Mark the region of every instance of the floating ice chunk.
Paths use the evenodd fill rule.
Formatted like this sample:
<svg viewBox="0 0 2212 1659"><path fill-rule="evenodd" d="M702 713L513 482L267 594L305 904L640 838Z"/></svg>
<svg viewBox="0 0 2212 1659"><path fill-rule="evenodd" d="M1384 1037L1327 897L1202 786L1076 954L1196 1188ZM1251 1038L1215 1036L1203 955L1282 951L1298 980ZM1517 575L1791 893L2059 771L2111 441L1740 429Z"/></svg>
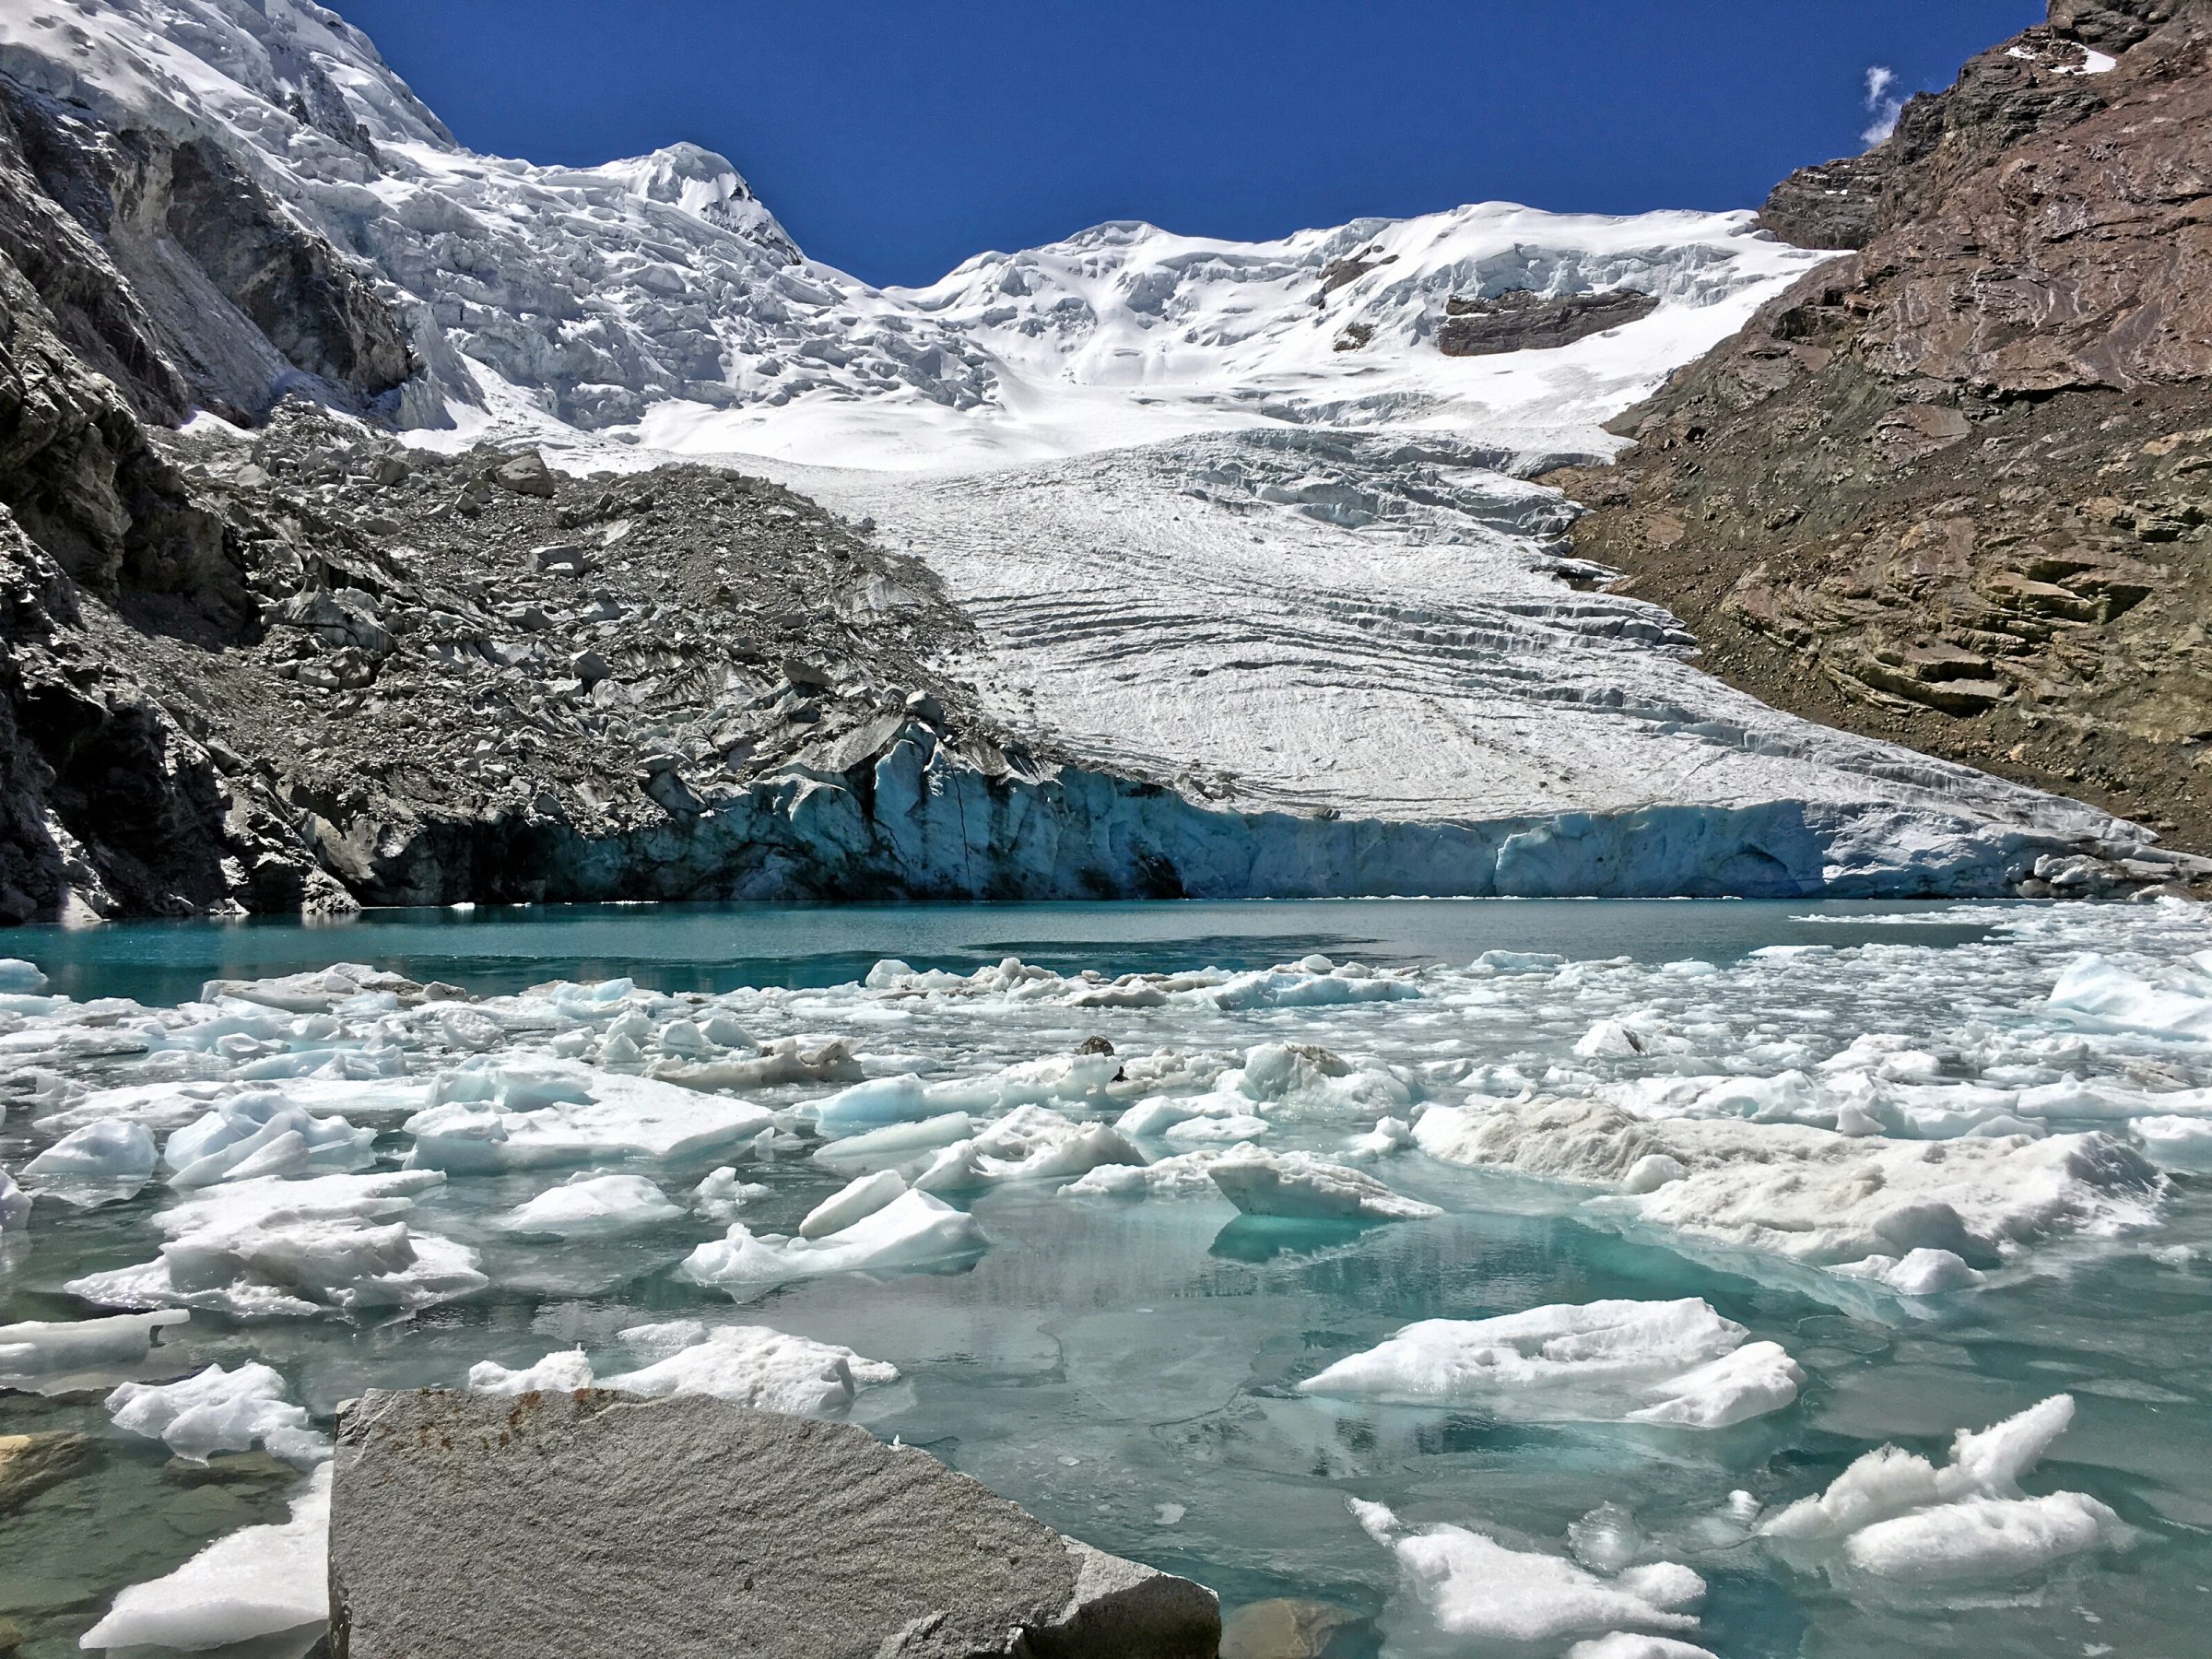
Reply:
<svg viewBox="0 0 2212 1659"><path fill-rule="evenodd" d="M1873 1280L1910 1296L1925 1296L1970 1288L1982 1282L1984 1276L1951 1251L1920 1247L1900 1257L1876 1254L1833 1270L1841 1275Z"/></svg>
<svg viewBox="0 0 2212 1659"><path fill-rule="evenodd" d="M274 1091L254 1091L226 1101L171 1135L162 1154L171 1186L189 1188L264 1176L351 1171L373 1162L374 1130L355 1128L341 1117L317 1118Z"/></svg>
<svg viewBox="0 0 2212 1659"><path fill-rule="evenodd" d="M1242 1065L1221 1076L1218 1087L1256 1103L1312 1107L1326 1111L1357 1110L1373 1112L1406 1109L1413 1097L1405 1084L1386 1072L1356 1066L1327 1049L1312 1043L1276 1043L1257 1045L1246 1053Z"/></svg>
<svg viewBox="0 0 2212 1659"><path fill-rule="evenodd" d="M877 1162L897 1162L975 1135L976 1123L965 1112L947 1112L915 1123L896 1123L831 1141L811 1154L815 1162L849 1167Z"/></svg>
<svg viewBox="0 0 2212 1659"><path fill-rule="evenodd" d="M380 1174L321 1176L300 1181L267 1179L230 1183L155 1215L153 1224L169 1237L158 1260L146 1265L85 1275L64 1288L98 1304L135 1309L174 1306L205 1309L241 1318L308 1315L328 1308L349 1312L417 1309L472 1293L488 1283L469 1250L437 1235L413 1233L402 1220L416 1194L444 1180L436 1171L403 1171Z"/></svg>
<svg viewBox="0 0 2212 1659"><path fill-rule="evenodd" d="M2212 1040L2212 998L2154 983L2095 953L2076 958L2062 973L2047 1000L2049 1006L2104 1028L2136 1030L2198 1041Z"/></svg>
<svg viewBox="0 0 2212 1659"><path fill-rule="evenodd" d="M681 1276L697 1283L725 1288L765 1286L801 1277L850 1271L886 1271L938 1267L971 1258L984 1248L985 1241L973 1218L926 1192L909 1191L889 1204L827 1239L781 1241L759 1238L741 1223L733 1221L724 1239L698 1245L679 1269Z"/></svg>
<svg viewBox="0 0 2212 1659"><path fill-rule="evenodd" d="M26 1322L0 1326L0 1375L25 1376L133 1365L147 1358L157 1329L188 1323L190 1312L181 1309L161 1309L153 1312L65 1322Z"/></svg>
<svg viewBox="0 0 2212 1659"><path fill-rule="evenodd" d="M1405 1196L1363 1172L1301 1151L1278 1153L1249 1148L1212 1163L1209 1173L1219 1190L1247 1214L1324 1219L1381 1221L1421 1218L1442 1214L1439 1206Z"/></svg>
<svg viewBox="0 0 2212 1659"><path fill-rule="evenodd" d="M1141 1164L1142 1157L1117 1130L1102 1124L1080 1124L1044 1107L1025 1105L982 1130L971 1142L978 1167L987 1180L1000 1182L1078 1176L1104 1164Z"/></svg>
<svg viewBox="0 0 2212 1659"><path fill-rule="evenodd" d="M694 1193L692 1202L695 1212L708 1218L728 1220L748 1201L768 1194L772 1189L764 1183L742 1182L734 1167L724 1166L712 1171L701 1180Z"/></svg>
<svg viewBox="0 0 2212 1659"><path fill-rule="evenodd" d="M1098 1167L1061 1189L1062 1195L1135 1197L1157 1196L1218 1199L1222 1194L1210 1175L1213 1165L1224 1159L1259 1150L1246 1142L1227 1147L1204 1147L1159 1159L1148 1165L1112 1165Z"/></svg>
<svg viewBox="0 0 2212 1659"><path fill-rule="evenodd" d="M32 1197L18 1187L5 1167L0 1167L0 1231L19 1228L27 1224L32 1205Z"/></svg>
<svg viewBox="0 0 2212 1659"><path fill-rule="evenodd" d="M213 1648L309 1629L328 1622L327 1560L331 1469L327 1464L317 1469L304 1490L292 1500L290 1520L283 1524L249 1527L217 1540L164 1578L124 1589L106 1616L80 1639L81 1647L108 1649L149 1646L181 1649Z"/></svg>
<svg viewBox="0 0 2212 1659"><path fill-rule="evenodd" d="M662 1060L651 1067L651 1078L700 1090L760 1088L810 1084L859 1082L864 1073L848 1040L834 1040L810 1050L802 1048L797 1038L783 1038L768 1044L756 1053L723 1056L697 1061ZM709 1019L700 1030L714 1041L717 1030L734 1040L743 1035L725 1016Z"/></svg>
<svg viewBox="0 0 2212 1659"><path fill-rule="evenodd" d="M799 1230L800 1238L812 1241L836 1232L891 1204L907 1191L907 1182L894 1170L887 1170L858 1177L814 1207L801 1222Z"/></svg>
<svg viewBox="0 0 2212 1659"><path fill-rule="evenodd" d="M1141 1100L1123 1112L1114 1124L1115 1130L1125 1136L1143 1138L1158 1137L1170 1128L1190 1118L1203 1114L1206 1106L1198 1098L1159 1095Z"/></svg>
<svg viewBox="0 0 2212 1659"><path fill-rule="evenodd" d="M1795 1398L1805 1373L1777 1343L1746 1341L1747 1331L1695 1298L1661 1302L1612 1300L1579 1305L1559 1304L1483 1320L1430 1320L1406 1326L1379 1347L1341 1359L1300 1385L1303 1393L1413 1405L1486 1404L1513 1415L1541 1420L1638 1421L1702 1429L1725 1427L1786 1406Z"/></svg>
<svg viewBox="0 0 2212 1659"><path fill-rule="evenodd" d="M2132 1119L2128 1125L2156 1163L2165 1168L2204 1173L2212 1171L2212 1119L2193 1116L2163 1115Z"/></svg>
<svg viewBox="0 0 2212 1659"><path fill-rule="evenodd" d="M153 1134L142 1124L110 1119L89 1124L68 1134L22 1167L22 1173L38 1186L65 1198L83 1196L98 1201L130 1197L151 1178L159 1159Z"/></svg>
<svg viewBox="0 0 2212 1659"><path fill-rule="evenodd" d="M1407 1119L1386 1115L1379 1120L1372 1129L1350 1139L1345 1145L1344 1153L1346 1157L1364 1161L1386 1156L1413 1145L1412 1127Z"/></svg>
<svg viewBox="0 0 2212 1659"><path fill-rule="evenodd" d="M2051 1397L1979 1433L1962 1430L1955 1436L1950 1465L1939 1470L1916 1454L1888 1445L1858 1458L1822 1493L1790 1505L1759 1529L1788 1559L1847 1579L1855 1575L1906 1583L2011 1579L2093 1548L2125 1545L2133 1534L2107 1506L2083 1494L2065 1492L2027 1499L2018 1485L2070 1425L2075 1410L2071 1395Z"/></svg>
<svg viewBox="0 0 2212 1659"><path fill-rule="evenodd" d="M1505 976L1536 973L1549 973L1564 966L1567 959L1561 955L1493 949L1483 952L1472 964L1469 971L1478 975Z"/></svg>
<svg viewBox="0 0 2212 1659"><path fill-rule="evenodd" d="M1598 1638L1578 1641L1568 1649L1564 1659L1718 1659L1709 1649L1673 1638L1627 1631L1616 1631Z"/></svg>
<svg viewBox="0 0 2212 1659"><path fill-rule="evenodd" d="M1948 1250L1972 1265L1995 1261L2041 1239L2081 1231L2111 1232L2153 1220L2165 1188L2156 1171L2136 1153L2103 1132L2052 1135L2041 1141L1969 1138L1929 1143L1853 1137L1794 1124L1755 1125L1730 1120L1638 1121L1601 1100L1541 1100L1428 1109L1414 1127L1417 1145L1445 1161L1512 1168L1525 1173L1618 1186L1646 1156L1672 1156L1689 1172L1649 1193L1604 1198L1591 1206L1729 1244L1812 1265L1833 1265L1921 1249Z"/></svg>
<svg viewBox="0 0 2212 1659"><path fill-rule="evenodd" d="M668 1162L735 1146L774 1125L774 1113L749 1101L705 1094L665 1082L578 1066L561 1069L521 1068L448 1079L483 1088L495 1099L449 1099L410 1117L403 1127L416 1138L406 1166L466 1173L580 1163L629 1157Z"/></svg>
<svg viewBox="0 0 2212 1659"><path fill-rule="evenodd" d="M926 1086L920 1077L912 1073L858 1083L823 1100L815 1106L818 1131L828 1136L853 1135L887 1124L923 1119L932 1114Z"/></svg>
<svg viewBox="0 0 2212 1659"><path fill-rule="evenodd" d="M1849 1570L1892 1581L1912 1582L2010 1579L2103 1545L2122 1542L2127 1532L2110 1507L2082 1493L2061 1492L2032 1499L1971 1498L1876 1523L1845 1541L1842 1559Z"/></svg>
<svg viewBox="0 0 2212 1659"><path fill-rule="evenodd" d="M1385 1506L1352 1500L1363 1528L1394 1551L1407 1591L1419 1602L1435 1630L1445 1637L1491 1643L1536 1643L1594 1632L1694 1630L1699 1619L1683 1610L1702 1600L1707 1587L1699 1574L1675 1562L1632 1567L1607 1580L1564 1558L1509 1548L1480 1533L1449 1524L1403 1533Z"/></svg>
<svg viewBox="0 0 2212 1659"><path fill-rule="evenodd" d="M1079 1101L1092 1097L1112 1081L1121 1068L1119 1060L1111 1053L1075 1053L1051 1056L1008 1067L979 1078L948 1080L927 1087L927 1103L936 1111L1001 1112L1022 1106Z"/></svg>
<svg viewBox="0 0 2212 1659"><path fill-rule="evenodd" d="M170 1385L125 1382L108 1394L104 1405L119 1429L163 1441L178 1456L203 1463L215 1452L247 1450L258 1441L270 1454L305 1466L330 1455L330 1442L312 1429L307 1410L288 1402L283 1377L265 1364L247 1363L231 1371L214 1364L194 1376Z"/></svg>
<svg viewBox="0 0 2212 1659"><path fill-rule="evenodd" d="M1321 974L1300 969L1281 967L1234 975L1220 986L1194 994L1220 1009L1232 1012L1268 1007L1311 1007L1420 998L1420 988L1404 979L1374 976L1354 963Z"/></svg>
<svg viewBox="0 0 2212 1659"><path fill-rule="evenodd" d="M33 962L22 959L0 958L0 994L34 994L43 990L48 982L47 978Z"/></svg>
<svg viewBox="0 0 2212 1659"><path fill-rule="evenodd" d="M1178 1145L1198 1145L1221 1142L1243 1142L1269 1134L1272 1127L1265 1118L1243 1112L1229 1112L1220 1114L1194 1115L1179 1121L1164 1131L1161 1138Z"/></svg>
<svg viewBox="0 0 2212 1659"><path fill-rule="evenodd" d="M466 1386L473 1392L511 1395L531 1393L571 1392L594 1386L594 1371L582 1348L554 1351L527 1368L512 1369L489 1360L476 1362L467 1372Z"/></svg>
<svg viewBox="0 0 2212 1659"><path fill-rule="evenodd" d="M358 963L338 963L323 970L254 980L218 979L204 982L199 1001L209 1004L241 1001L282 1011L305 1014L328 1012L340 1002L369 993L384 992L416 996L423 987L395 973Z"/></svg>
<svg viewBox="0 0 2212 1659"><path fill-rule="evenodd" d="M860 1387L894 1382L900 1374L894 1366L866 1359L849 1348L818 1342L759 1326L726 1326L712 1329L700 1339L641 1370L601 1379L602 1387L654 1398L677 1394L704 1394L758 1409L813 1416L850 1405Z"/></svg>
<svg viewBox="0 0 2212 1659"><path fill-rule="evenodd" d="M565 1237L604 1237L647 1227L684 1216L686 1210L670 1201L655 1183L641 1176L626 1174L586 1175L581 1173L520 1205L501 1218L500 1225L509 1230L554 1234Z"/></svg>

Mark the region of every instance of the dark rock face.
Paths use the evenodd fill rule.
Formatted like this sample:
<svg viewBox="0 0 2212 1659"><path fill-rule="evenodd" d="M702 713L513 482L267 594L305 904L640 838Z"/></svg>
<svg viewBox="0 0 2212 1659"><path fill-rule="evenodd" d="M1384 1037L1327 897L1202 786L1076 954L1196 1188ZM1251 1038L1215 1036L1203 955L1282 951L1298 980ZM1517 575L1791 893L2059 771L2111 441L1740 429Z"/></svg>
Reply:
<svg viewBox="0 0 2212 1659"><path fill-rule="evenodd" d="M372 410L411 377L415 368L405 324L362 274L319 236L303 229L211 142L180 142L154 129L104 127L83 110L0 78L0 246L29 280L70 348L115 382L142 418L174 424L194 403L244 422L259 419L278 398L295 391L356 413Z"/></svg>
<svg viewBox="0 0 2212 1659"><path fill-rule="evenodd" d="M1221 1634L1218 1605L1210 1590L1076 1544L921 1451L885 1447L860 1428L749 1410L700 1395L645 1402L597 1391L505 1397L427 1391L367 1394L339 1419L331 1525L332 1650L338 1659L597 1659L612 1654L834 1659L1213 1659Z"/></svg>
<svg viewBox="0 0 2212 1659"><path fill-rule="evenodd" d="M1658 305L1656 298L1627 288L1611 291L1544 297L1518 289L1487 299L1452 298L1446 301L1447 317L1436 334L1438 348L1446 356L1477 356L1559 347L1647 317Z"/></svg>
<svg viewBox="0 0 2212 1659"><path fill-rule="evenodd" d="M2061 2L2049 23L1972 60L1950 92L1912 101L1892 139L1865 157L1798 175L1778 191L1771 227L1858 251L1808 275L1725 344L1614 426L1637 442L1617 468L1552 476L1594 510L1576 527L1578 552L1629 572L1628 586L1681 614L1706 645L1708 666L1771 703L2081 797L2174 832L2182 846L2212 847L2212 791L2197 783L2212 736L2212 658L2204 643L2212 536L2212 6L2196 0L2091 6ZM2116 66L2091 75L2090 49L2118 56Z"/></svg>

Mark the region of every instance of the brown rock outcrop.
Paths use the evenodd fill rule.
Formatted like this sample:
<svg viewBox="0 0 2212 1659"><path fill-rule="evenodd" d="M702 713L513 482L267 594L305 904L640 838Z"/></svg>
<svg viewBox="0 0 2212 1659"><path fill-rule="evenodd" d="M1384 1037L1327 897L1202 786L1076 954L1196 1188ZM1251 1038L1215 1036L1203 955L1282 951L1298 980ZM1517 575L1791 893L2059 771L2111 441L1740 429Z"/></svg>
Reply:
<svg viewBox="0 0 2212 1659"><path fill-rule="evenodd" d="M1674 607L1704 641L1707 667L1772 703L2089 800L2173 831L2179 845L2212 847L2212 6L2201 0L2056 1L2048 22L1971 60L1949 91L1912 100L1890 138L1867 155L1795 174L1768 204L1768 226L1809 244L1854 250L1802 278L1736 335L1613 425L1636 442L1617 466L1550 476L1594 510L1576 527L1578 552L1625 571L1628 588Z"/></svg>

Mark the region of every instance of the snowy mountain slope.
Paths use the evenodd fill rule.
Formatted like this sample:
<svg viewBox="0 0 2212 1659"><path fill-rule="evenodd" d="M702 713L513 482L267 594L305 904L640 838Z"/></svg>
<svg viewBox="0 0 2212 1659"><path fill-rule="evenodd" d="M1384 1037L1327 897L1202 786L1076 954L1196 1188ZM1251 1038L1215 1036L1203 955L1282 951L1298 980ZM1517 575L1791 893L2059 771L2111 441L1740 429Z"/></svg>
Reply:
<svg viewBox="0 0 2212 1659"><path fill-rule="evenodd" d="M1658 608L1590 591L1599 572L1562 558L1560 498L1510 476L1618 446L1598 424L1721 339L1821 255L1782 246L1741 214L1552 215L1499 203L1238 244L1112 223L1038 250L982 255L925 288L877 289L806 258L727 160L688 145L591 169L544 168L465 151L342 19L300 0L122 0L69 12L41 0L0 0L0 71L51 93L219 142L293 212L372 271L410 320L422 370L401 406L423 444L534 441L571 469L644 467L671 454L739 460L813 492L933 564L978 624L983 644L964 662L998 719L1112 777L1170 784L1200 812L1174 832L1194 847L1231 813L1319 828L1287 854L1252 824L1208 890L1241 890L1288 858L1303 890L1490 890L1488 870L1458 871L1453 852L1550 821L1575 837L1598 823L1622 848L1571 865L1560 890L1609 890L1595 865L1633 858L1637 815L1663 807L1725 843L1699 853L1704 891L1779 822L1811 823L1782 888L2000 890L2071 845L2124 853L2143 838L2087 808L1780 715L1694 671L1691 641ZM1464 358L1439 346L1449 323L1501 296L1627 293L1649 297L1617 325L1559 346ZM1397 875L1359 868L1362 820L1391 832ZM1100 825L1168 819L1117 794ZM1422 854L1398 830L1476 827Z"/></svg>
<svg viewBox="0 0 2212 1659"><path fill-rule="evenodd" d="M467 153L341 18L301 0L108 0L88 10L36 0L0 0L0 73L103 112L220 142L297 215L382 275L412 320L425 371L405 418L427 425L510 386L558 420L589 429L630 427L647 445L693 453L733 451L875 466L1038 458L1258 423L1482 425L1535 447L1608 450L1594 423L1739 326L1761 297L1816 258L1752 233L1746 214L1662 213L1618 220L1488 204L1402 221L1367 220L1252 245L1203 241L1137 224L1104 225L1047 248L978 256L928 288L879 290L805 257L726 159L688 144L591 169L547 168ZM1553 295L1627 288L1664 301L1653 316L1532 361L1446 358L1433 347L1447 304L1518 288Z"/></svg>
<svg viewBox="0 0 2212 1659"><path fill-rule="evenodd" d="M1414 446L1393 435L1294 431L1218 435L976 475L917 478L885 473L793 471L790 482L853 516L873 516L892 544L926 553L988 642L970 669L996 701L1048 727L1094 763L1172 782L1186 794L1234 808L1420 822L1638 810L1660 803L1733 808L1778 800L1923 814L1930 838L1970 841L1991 822L2070 838L2096 834L2103 815L1969 771L1791 718L1717 685L1691 665L1693 641L1656 606L1569 586L1568 512L1555 493L1487 469L1485 453L1442 441Z"/></svg>

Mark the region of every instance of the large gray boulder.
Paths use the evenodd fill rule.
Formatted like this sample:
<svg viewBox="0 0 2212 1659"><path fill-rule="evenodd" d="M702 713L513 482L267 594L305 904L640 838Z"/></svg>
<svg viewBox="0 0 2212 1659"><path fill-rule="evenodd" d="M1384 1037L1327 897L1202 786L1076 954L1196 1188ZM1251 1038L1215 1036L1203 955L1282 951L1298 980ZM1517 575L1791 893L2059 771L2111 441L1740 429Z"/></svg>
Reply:
<svg viewBox="0 0 2212 1659"><path fill-rule="evenodd" d="M368 1394L340 1416L330 1537L332 1648L336 1659L592 1659L630 1654L688 1659L1215 1659L1221 1630L1213 1592L1072 1541L920 1450L884 1446L861 1428L746 1409L703 1395L645 1401L601 1391L496 1396L423 1391Z"/></svg>

